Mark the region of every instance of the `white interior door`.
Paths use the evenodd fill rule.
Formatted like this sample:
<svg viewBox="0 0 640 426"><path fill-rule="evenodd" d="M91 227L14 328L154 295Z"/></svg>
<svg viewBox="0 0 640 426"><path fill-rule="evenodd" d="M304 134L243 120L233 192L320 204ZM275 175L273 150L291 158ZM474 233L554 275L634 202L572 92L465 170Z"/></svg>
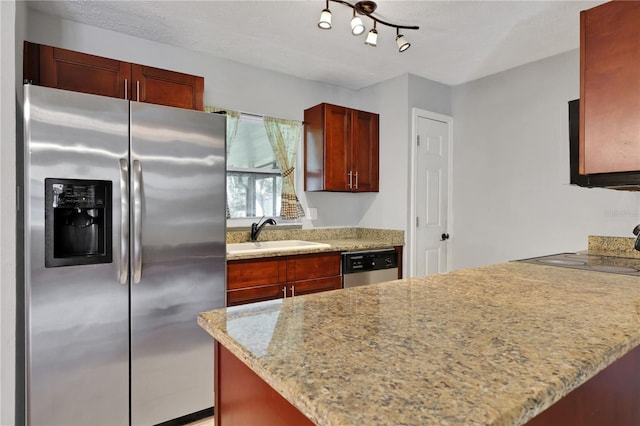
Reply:
<svg viewBox="0 0 640 426"><path fill-rule="evenodd" d="M449 200L450 192L449 179L450 157L450 134L451 118L439 116L435 114L423 114L415 113L414 118L415 146L414 154L413 211L414 216L413 220L412 245L415 254L413 258L412 275L420 277L436 273L443 273L448 271L449 259L449 219Z"/></svg>

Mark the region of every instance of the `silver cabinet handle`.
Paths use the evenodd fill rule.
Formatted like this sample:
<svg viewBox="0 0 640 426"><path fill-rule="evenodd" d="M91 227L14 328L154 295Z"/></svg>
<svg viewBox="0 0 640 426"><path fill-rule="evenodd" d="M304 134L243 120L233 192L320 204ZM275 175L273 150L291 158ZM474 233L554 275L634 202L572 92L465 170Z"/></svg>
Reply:
<svg viewBox="0 0 640 426"><path fill-rule="evenodd" d="M349 182L349 189L352 189L352 171L350 171L348 172Z"/></svg>
<svg viewBox="0 0 640 426"><path fill-rule="evenodd" d="M142 268L142 210L141 187L142 172L140 160L133 160L133 212L134 210L133 221L134 236L133 245L133 283L139 283L141 278Z"/></svg>
<svg viewBox="0 0 640 426"><path fill-rule="evenodd" d="M136 101L140 102L140 86L139 81L136 81L136 92L137 90L136 97Z"/></svg>
<svg viewBox="0 0 640 426"><path fill-rule="evenodd" d="M287 296L286 291L286 285L282 290L283 294L283 298L285 298L285 300Z"/></svg>
<svg viewBox="0 0 640 426"><path fill-rule="evenodd" d="M355 188L357 191L358 187L358 173L356 170L355 175Z"/></svg>
<svg viewBox="0 0 640 426"><path fill-rule="evenodd" d="M290 288L291 292L291 296L294 297L295 295L295 287L292 285Z"/></svg>
<svg viewBox="0 0 640 426"><path fill-rule="evenodd" d="M130 234L129 229L129 186L128 177L129 173L128 166L128 160L124 158L119 159L120 171L121 208L121 228L120 251L120 259L118 277L119 284L126 284L128 280L129 260L129 238Z"/></svg>
<svg viewBox="0 0 640 426"><path fill-rule="evenodd" d="M128 81L126 78L124 81L124 99L127 100L128 98Z"/></svg>

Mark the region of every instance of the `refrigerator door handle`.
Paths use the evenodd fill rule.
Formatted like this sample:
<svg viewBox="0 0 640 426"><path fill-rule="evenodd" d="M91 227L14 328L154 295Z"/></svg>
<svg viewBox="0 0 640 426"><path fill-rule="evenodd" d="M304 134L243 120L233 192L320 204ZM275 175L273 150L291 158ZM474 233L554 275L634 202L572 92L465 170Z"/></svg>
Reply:
<svg viewBox="0 0 640 426"><path fill-rule="evenodd" d="M141 188L142 170L140 160L133 160L133 210L134 214L133 219L134 236L133 241L133 283L139 283L141 278L142 268L142 207Z"/></svg>
<svg viewBox="0 0 640 426"><path fill-rule="evenodd" d="M130 234L129 227L129 185L128 181L129 177L128 160L124 158L119 158L120 172L121 207L121 227L120 250L120 257L118 278L119 284L126 284L128 280L129 260L129 238Z"/></svg>

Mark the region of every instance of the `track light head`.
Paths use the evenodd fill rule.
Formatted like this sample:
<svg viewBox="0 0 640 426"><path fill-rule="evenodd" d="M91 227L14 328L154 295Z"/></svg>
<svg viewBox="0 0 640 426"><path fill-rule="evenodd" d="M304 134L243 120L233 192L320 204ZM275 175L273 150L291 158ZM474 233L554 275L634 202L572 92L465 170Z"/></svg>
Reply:
<svg viewBox="0 0 640 426"><path fill-rule="evenodd" d="M351 22L352 33L354 36L358 36L362 34L365 30L365 28L360 17L356 16L356 12L354 8L353 15Z"/></svg>
<svg viewBox="0 0 640 426"><path fill-rule="evenodd" d="M399 28L397 28L396 44L397 44L399 51L399 52L403 52L407 50L410 46L410 43L405 39L403 35L399 33Z"/></svg>
<svg viewBox="0 0 640 426"><path fill-rule="evenodd" d="M375 47L377 45L377 41L378 33L376 27L376 21L374 21L374 28L370 30L366 38L365 43L367 45Z"/></svg>
<svg viewBox="0 0 640 426"><path fill-rule="evenodd" d="M332 16L331 11L327 8L326 8L322 10L320 19L318 23L318 27L322 29L331 29L332 27L332 22L331 24Z"/></svg>

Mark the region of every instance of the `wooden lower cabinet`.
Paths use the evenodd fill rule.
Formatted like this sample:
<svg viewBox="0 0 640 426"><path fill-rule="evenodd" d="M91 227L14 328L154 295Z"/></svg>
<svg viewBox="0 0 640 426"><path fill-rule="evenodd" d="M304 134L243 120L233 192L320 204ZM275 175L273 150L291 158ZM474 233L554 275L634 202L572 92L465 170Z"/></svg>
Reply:
<svg viewBox="0 0 640 426"><path fill-rule="evenodd" d="M341 254L337 252L263 258L231 261L227 262L227 306L237 305L338 289L342 288L341 265Z"/></svg>
<svg viewBox="0 0 640 426"><path fill-rule="evenodd" d="M234 355L215 340L214 370L215 404L215 426L282 425L309 426L315 425L309 419L252 371Z"/></svg>
<svg viewBox="0 0 640 426"><path fill-rule="evenodd" d="M640 345L528 422L526 426L546 426L569 425L592 426L612 425L629 426L640 424ZM291 426L313 425L311 421L229 351L215 340L215 418L216 426L240 426L257 424Z"/></svg>
<svg viewBox="0 0 640 426"><path fill-rule="evenodd" d="M625 426L640 425L640 345L574 390L550 407L528 422L526 426L545 426L568 425L591 426L614 425Z"/></svg>

